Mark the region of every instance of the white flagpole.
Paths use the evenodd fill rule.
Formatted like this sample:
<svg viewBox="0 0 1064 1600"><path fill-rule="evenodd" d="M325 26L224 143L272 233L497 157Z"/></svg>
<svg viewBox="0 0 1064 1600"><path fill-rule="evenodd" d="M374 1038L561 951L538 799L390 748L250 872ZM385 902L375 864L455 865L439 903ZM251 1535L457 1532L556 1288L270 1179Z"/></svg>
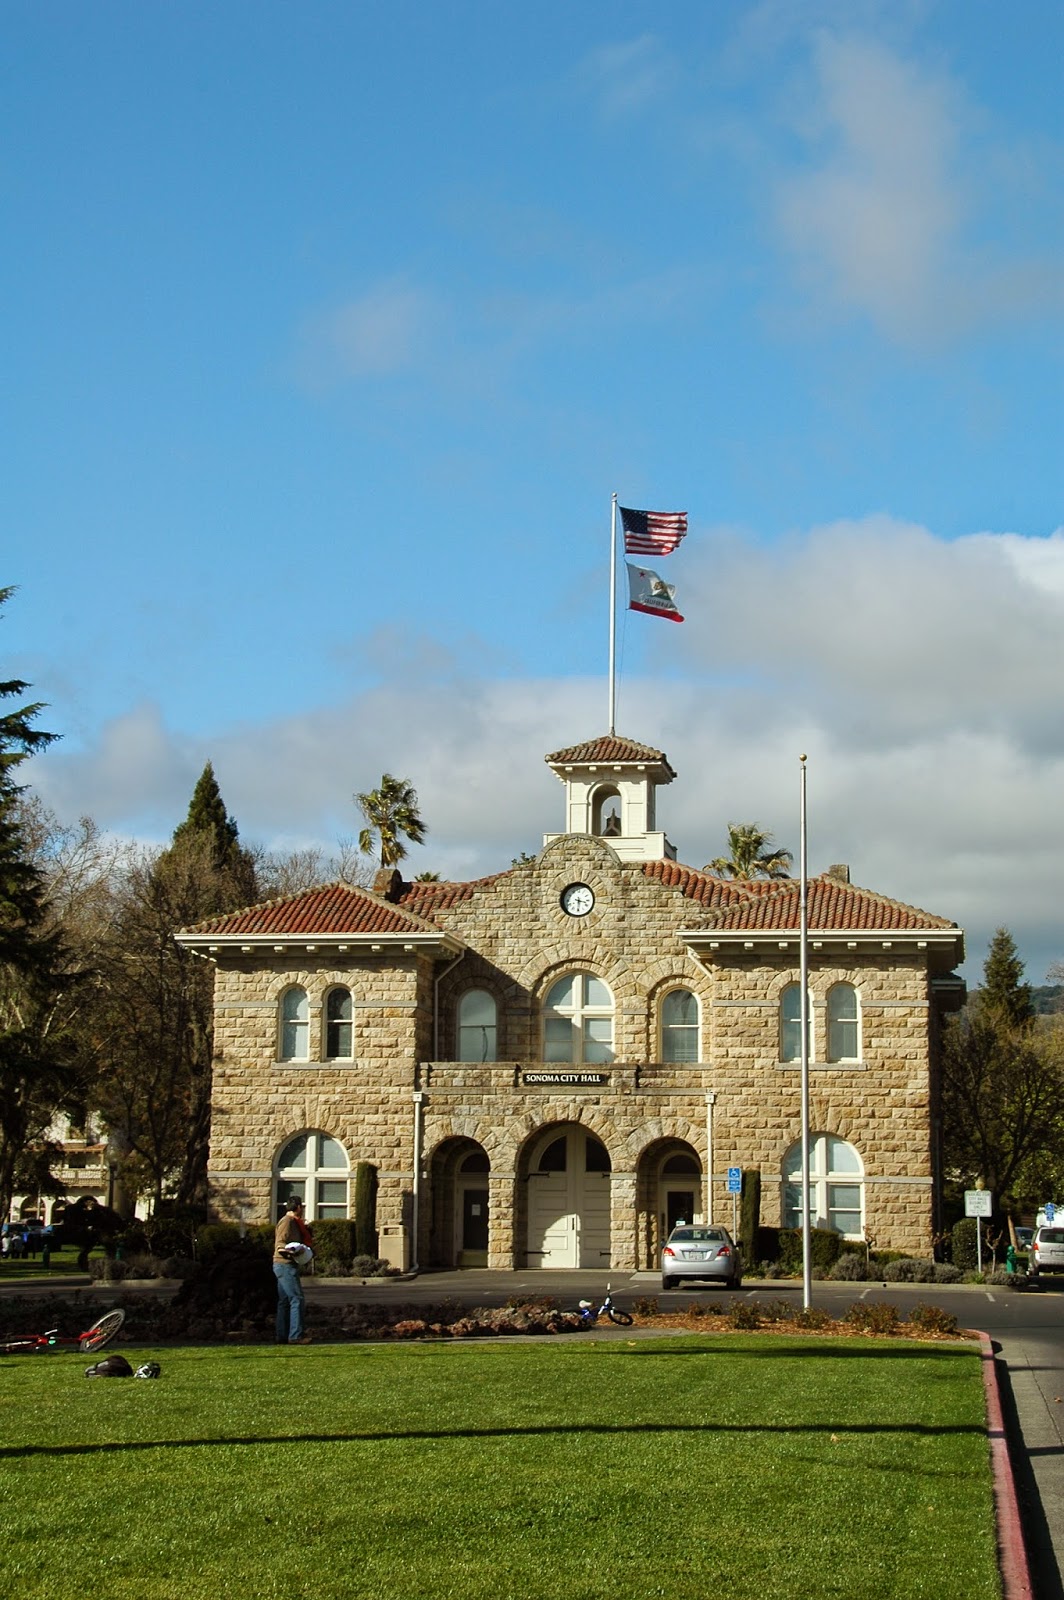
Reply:
<svg viewBox="0 0 1064 1600"><path fill-rule="evenodd" d="M615 734L615 708L616 700L615 677L616 627L616 578L617 556L617 493L612 494L610 577L609 673L609 735Z"/></svg>
<svg viewBox="0 0 1064 1600"><path fill-rule="evenodd" d="M807 1310L812 1304L811 1230L809 1181L810 1153L808 977L808 898L806 788L806 757L804 753L800 758L801 767L800 784L800 974L801 1150L803 1285L803 1305Z"/></svg>

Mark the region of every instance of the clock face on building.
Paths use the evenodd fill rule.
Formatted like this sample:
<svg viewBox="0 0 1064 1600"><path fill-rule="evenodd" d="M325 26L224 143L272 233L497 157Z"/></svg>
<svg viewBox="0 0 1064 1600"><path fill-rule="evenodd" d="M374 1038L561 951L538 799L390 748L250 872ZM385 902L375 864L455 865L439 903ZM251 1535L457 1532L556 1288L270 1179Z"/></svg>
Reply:
<svg viewBox="0 0 1064 1600"><path fill-rule="evenodd" d="M562 909L569 915L578 917L583 916L591 911L595 903L595 897L590 887L582 883L568 885L561 894L560 901Z"/></svg>

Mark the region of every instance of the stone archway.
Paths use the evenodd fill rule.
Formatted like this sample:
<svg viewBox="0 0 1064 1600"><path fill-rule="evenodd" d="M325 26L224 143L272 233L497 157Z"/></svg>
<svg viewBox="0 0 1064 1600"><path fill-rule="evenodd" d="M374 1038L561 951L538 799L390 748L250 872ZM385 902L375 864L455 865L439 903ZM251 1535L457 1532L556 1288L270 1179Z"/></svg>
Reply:
<svg viewBox="0 0 1064 1600"><path fill-rule="evenodd" d="M434 1152L431 1159L431 1211L429 1258L433 1264L441 1266L474 1267L487 1265L490 1227L489 1192L490 1161L482 1145L470 1138L456 1137L445 1140Z"/></svg>
<svg viewBox="0 0 1064 1600"><path fill-rule="evenodd" d="M654 1271L659 1265L661 1248L673 1226L680 1221L691 1222L704 1214L703 1169L701 1158L693 1145L677 1137L655 1140L641 1153L637 1167L637 1203L639 1266Z"/></svg>
<svg viewBox="0 0 1064 1600"><path fill-rule="evenodd" d="M532 1136L522 1151L520 1173L527 1189L525 1257L529 1268L588 1268L609 1267L611 1259L611 1158L602 1141L581 1123L567 1122L547 1125Z"/></svg>

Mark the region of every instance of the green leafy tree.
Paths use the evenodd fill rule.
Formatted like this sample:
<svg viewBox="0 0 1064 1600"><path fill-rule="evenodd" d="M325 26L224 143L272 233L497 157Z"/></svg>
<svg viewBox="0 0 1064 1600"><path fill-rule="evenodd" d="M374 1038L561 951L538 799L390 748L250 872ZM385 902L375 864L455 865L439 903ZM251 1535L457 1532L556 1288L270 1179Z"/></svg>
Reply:
<svg viewBox="0 0 1064 1600"><path fill-rule="evenodd" d="M44 750L55 738L34 725L43 706L34 702L0 713L0 1216L8 1216L20 1163L31 1162L34 1149L42 1149L56 1112L77 1102L81 1087L74 1039L62 1001L78 978L62 938L50 923L45 883L24 835L20 810L23 787L15 781L20 765L28 756ZM21 699L29 685L19 679L0 682L0 701ZM0 607L6 602L13 590L0 588Z"/></svg>
<svg viewBox="0 0 1064 1600"><path fill-rule="evenodd" d="M429 829L419 814L417 793L408 780L396 778L385 772L378 788L364 793L355 793L354 799L366 823L359 833L359 847L363 854L370 855L379 847L379 862L382 867L395 866L408 855L404 839L414 844L422 844Z"/></svg>
<svg viewBox="0 0 1064 1600"><path fill-rule="evenodd" d="M209 898L223 898L233 907L254 903L258 889L254 856L240 844L237 822L228 813L220 792L212 764L208 761L195 787L186 819L173 831L173 848L179 848L189 840L203 841L209 849L209 868L218 889Z"/></svg>
<svg viewBox="0 0 1064 1600"><path fill-rule="evenodd" d="M741 880L787 878L790 874L792 853L780 847L772 849L773 837L771 833L764 831L755 823L728 823L729 855L709 862L704 870L726 878Z"/></svg>
<svg viewBox="0 0 1064 1600"><path fill-rule="evenodd" d="M1064 1154L1064 1129L1060 1114L1064 1076L1064 1034L1059 1027L1037 1027L1028 990L1012 939L1003 928L994 936L984 968L984 983L961 1014L949 1022L943 1038L941 1082L945 1165L958 1187L967 1188L982 1178L1001 1206L1019 1206L1032 1201L1031 1187L1048 1168L1059 1168Z"/></svg>

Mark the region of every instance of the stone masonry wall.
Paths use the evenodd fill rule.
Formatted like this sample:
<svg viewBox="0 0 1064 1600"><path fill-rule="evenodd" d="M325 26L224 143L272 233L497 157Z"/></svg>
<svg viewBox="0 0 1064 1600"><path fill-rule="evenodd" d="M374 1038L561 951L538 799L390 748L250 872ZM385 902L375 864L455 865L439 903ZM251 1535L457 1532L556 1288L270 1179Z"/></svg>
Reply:
<svg viewBox="0 0 1064 1600"><path fill-rule="evenodd" d="M708 922L704 909L630 864L622 865L602 840L563 835L533 862L484 885L438 918L471 949L439 982L439 1039L435 1035L435 968L418 954L303 957L298 967L276 954L221 958L217 976L211 1178L218 1213L258 1219L269 1215L272 1164L287 1141L302 1130L321 1129L343 1142L351 1163L369 1159L379 1167L378 1223L410 1226L416 1089L423 1095L423 1170L430 1175L437 1155L461 1139L481 1145L491 1161L491 1266L523 1265L522 1195L529 1143L549 1123L581 1122L605 1144L612 1162L614 1265L645 1265L647 1233L636 1210L636 1181L662 1140L678 1142L706 1160L708 1091L713 1091L713 1212L728 1222L723 1179L728 1165L762 1170L762 1221L779 1223L783 1157L801 1134L798 1067L779 1061L779 995L797 976L797 951L762 941L751 950L720 950L706 963L693 958L679 932ZM915 950L848 950L841 939L810 959L813 1004L812 1131L837 1135L856 1147L865 1165L866 1229L879 1246L925 1252L930 1249L929 981L925 957ZM586 1090L529 1087L523 1070L541 1063L540 1007L552 983L573 970L594 973L608 984L615 1000L614 1055L606 1084ZM282 991L294 982L309 991L312 1040L320 1037L325 992L334 982L350 986L355 1000L355 1062L313 1063L279 1063L278 1020ZM468 988L487 988L498 1001L500 1062L478 1065L453 1063L458 1000ZM662 997L677 985L693 990L701 1003L701 1062L662 1066L657 1024ZM823 1065L827 992L840 980L854 984L861 998L861 1061ZM559 907L562 888L577 880L591 885L597 901L588 917L570 918ZM431 1180L422 1184L421 1250L431 1228Z"/></svg>

